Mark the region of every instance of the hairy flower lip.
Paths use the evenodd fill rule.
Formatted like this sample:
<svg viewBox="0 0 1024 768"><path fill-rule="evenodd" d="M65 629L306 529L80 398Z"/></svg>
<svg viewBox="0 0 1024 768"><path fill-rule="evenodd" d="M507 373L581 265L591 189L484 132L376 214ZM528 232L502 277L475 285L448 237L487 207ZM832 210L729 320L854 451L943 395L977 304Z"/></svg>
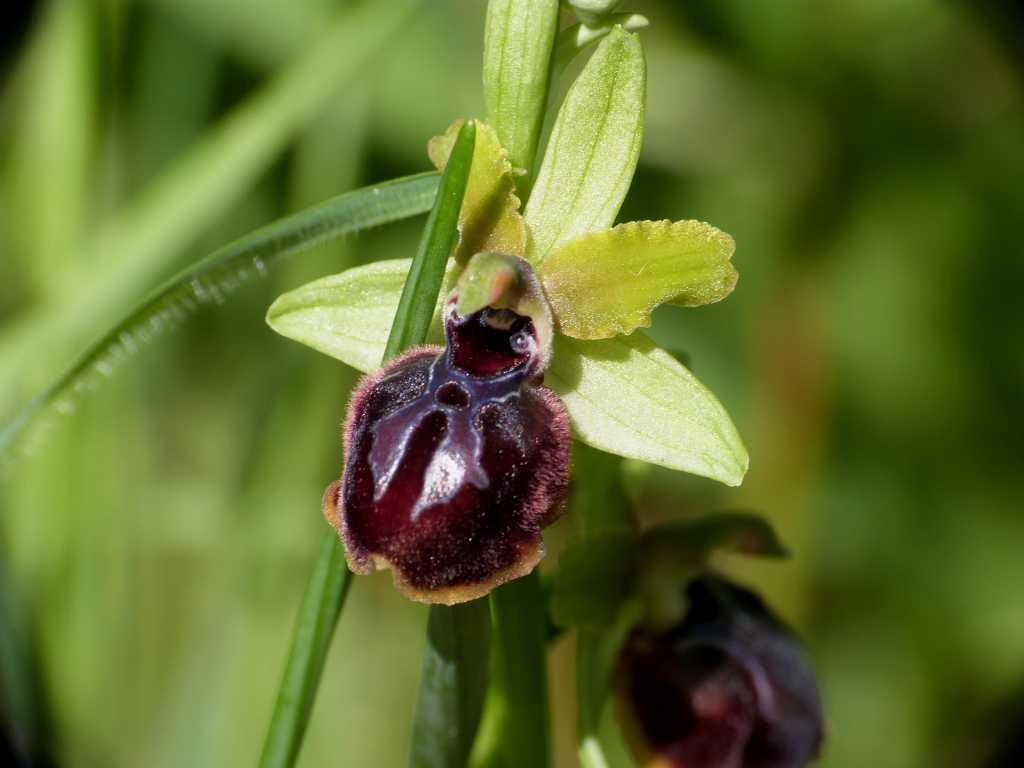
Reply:
<svg viewBox="0 0 1024 768"><path fill-rule="evenodd" d="M555 393L540 384L537 342L516 345L511 338L522 331L533 332L529 319L508 313L491 317L490 307L462 317L449 302L444 315L448 347L415 347L363 379L353 393L344 430L345 462L342 478L329 486L323 497L322 512L344 542L348 565L356 574L389 567L397 590L420 602L453 604L483 596L498 585L531 572L545 554L540 531L560 514L568 478L569 428L565 408ZM460 343L471 348L469 356L459 354Z"/></svg>

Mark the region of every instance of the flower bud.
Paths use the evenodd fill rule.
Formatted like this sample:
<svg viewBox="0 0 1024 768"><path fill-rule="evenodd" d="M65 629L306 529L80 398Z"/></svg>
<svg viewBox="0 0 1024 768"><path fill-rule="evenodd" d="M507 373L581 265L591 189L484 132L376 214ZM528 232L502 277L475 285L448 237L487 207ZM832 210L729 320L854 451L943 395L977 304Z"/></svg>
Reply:
<svg viewBox="0 0 1024 768"><path fill-rule="evenodd" d="M633 630L620 656L616 684L626 731L643 764L672 768L801 768L817 755L824 735L818 689L810 665L793 635L771 613L755 594L718 577L707 575L691 581L687 588L688 608L684 621L666 631Z"/></svg>
<svg viewBox="0 0 1024 768"><path fill-rule="evenodd" d="M575 11L579 19L586 24L591 25L599 24L603 18L613 13L620 4L622 0L567 0L567 4Z"/></svg>
<svg viewBox="0 0 1024 768"><path fill-rule="evenodd" d="M566 411L555 393L540 384L546 348L531 317L487 306L465 315L459 313L457 292L448 299L445 309L446 348L428 347L412 349L362 381L352 397L345 429L346 460L342 479L328 487L324 497L324 513L343 539L350 568L356 573L391 567L397 587L414 600L452 604L482 596L499 584L530 572L544 555L540 531L558 516L567 481L570 437Z"/></svg>

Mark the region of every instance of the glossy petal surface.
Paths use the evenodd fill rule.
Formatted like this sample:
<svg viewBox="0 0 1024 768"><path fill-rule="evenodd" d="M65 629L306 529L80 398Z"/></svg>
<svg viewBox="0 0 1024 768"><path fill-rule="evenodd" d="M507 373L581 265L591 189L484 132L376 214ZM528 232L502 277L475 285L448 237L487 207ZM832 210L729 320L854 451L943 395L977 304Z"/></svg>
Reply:
<svg viewBox="0 0 1024 768"><path fill-rule="evenodd" d="M483 595L498 584L529 572L544 554L540 530L557 515L567 479L569 436L567 418L559 400L549 389L532 384L539 364L531 320L507 311L486 309L463 318L450 303L446 315L447 348L414 349L363 381L353 397L346 429L346 464L342 482L332 485L325 496L325 513L344 538L351 568L359 573L386 566L394 570L396 584L411 597L428 602L456 603Z"/></svg>

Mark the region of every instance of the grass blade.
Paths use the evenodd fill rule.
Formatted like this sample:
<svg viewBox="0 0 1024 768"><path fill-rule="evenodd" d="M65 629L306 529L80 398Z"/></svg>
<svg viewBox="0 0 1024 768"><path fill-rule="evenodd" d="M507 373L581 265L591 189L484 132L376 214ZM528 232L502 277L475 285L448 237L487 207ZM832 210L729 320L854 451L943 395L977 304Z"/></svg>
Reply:
<svg viewBox="0 0 1024 768"><path fill-rule="evenodd" d="M270 263L285 256L309 249L318 243L426 212L436 194L438 181L436 173L425 173L392 181L343 194L269 225L225 246L163 285L93 345L61 378L25 407L0 435L0 459L36 417L53 406L60 413L74 410L74 398L111 374L117 364L138 351L141 346L180 323L200 306L222 303L227 295L247 281L262 274Z"/></svg>
<svg viewBox="0 0 1024 768"><path fill-rule="evenodd" d="M343 603L351 576L345 564L342 548L334 531L329 528L325 533L319 556L304 597L282 684L269 728L261 761L261 768L288 768L295 763L308 723L326 655ZM412 346L423 343L431 320L447 262L456 243L458 216L468 179L475 141L475 126L468 121L461 131L441 179L424 233L405 286L384 355L385 360ZM430 185L436 184L435 177L430 175Z"/></svg>
<svg viewBox="0 0 1024 768"><path fill-rule="evenodd" d="M458 217L467 184L475 146L476 129L474 121L466 121L460 130L444 171L437 196L403 290L384 354L384 361L411 347L425 342L443 279L448 258L452 254L458 238Z"/></svg>
<svg viewBox="0 0 1024 768"><path fill-rule="evenodd" d="M333 532L323 538L319 555L303 597L283 678L261 756L260 768L283 768L293 765L298 755L333 634L351 583L351 578L340 542Z"/></svg>

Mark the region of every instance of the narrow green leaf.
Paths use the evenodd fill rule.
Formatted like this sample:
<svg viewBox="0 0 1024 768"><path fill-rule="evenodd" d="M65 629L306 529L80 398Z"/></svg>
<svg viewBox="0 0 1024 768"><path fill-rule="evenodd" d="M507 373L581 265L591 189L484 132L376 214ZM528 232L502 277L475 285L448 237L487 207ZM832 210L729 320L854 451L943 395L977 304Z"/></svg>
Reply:
<svg viewBox="0 0 1024 768"><path fill-rule="evenodd" d="M532 260L539 263L557 246L568 240L612 225L632 180L642 141L646 76L642 47L637 36L616 27L601 43L568 93L556 120L536 182L526 207L525 216L531 239L528 250Z"/></svg>
<svg viewBox="0 0 1024 768"><path fill-rule="evenodd" d="M476 138L476 123L468 120L461 127L442 176L436 198L402 292L384 354L385 361L406 349L423 343L427 337L445 272L446 265L457 243L459 216L471 172Z"/></svg>
<svg viewBox="0 0 1024 768"><path fill-rule="evenodd" d="M466 765L480 721L484 698L487 690L488 654L491 627L487 601L480 599L452 606L432 605L429 613L426 645L413 730L410 763L411 768L461 768Z"/></svg>
<svg viewBox="0 0 1024 768"><path fill-rule="evenodd" d="M549 713L545 651L547 626L543 593L538 574L534 572L503 585L490 593L490 602L493 627L493 674L480 733L470 764L478 768L517 768L521 766L545 768L550 760Z"/></svg>
<svg viewBox="0 0 1024 768"><path fill-rule="evenodd" d="M552 51L558 27L559 13L559 0L489 0L485 28L483 69L484 91L488 123L493 126L513 165L527 174L532 171L547 102ZM525 189L530 181L526 176L520 176L520 188Z"/></svg>
<svg viewBox="0 0 1024 768"><path fill-rule="evenodd" d="M351 574L346 566L342 545L331 530L322 540L321 549L303 597L285 670L260 760L260 768L287 768L293 765L298 755L314 701L327 652L351 582Z"/></svg>
<svg viewBox="0 0 1024 768"><path fill-rule="evenodd" d="M519 212L520 201L515 192L515 179L512 167L493 128L485 123L477 123L477 134L472 167L459 220L459 242L455 252L456 260L462 265L475 254L484 251L493 251L520 256L525 255L526 239L525 224ZM457 121L442 135L433 137L428 144L428 154L437 169L444 168L463 121Z"/></svg>
<svg viewBox="0 0 1024 768"><path fill-rule="evenodd" d="M32 625L24 605L15 590L15 586L5 563L0 562L0 758L6 758L19 766L42 766L51 764L47 716L43 704L43 687L31 630Z"/></svg>
<svg viewBox="0 0 1024 768"><path fill-rule="evenodd" d="M611 229L581 236L564 243L544 260L541 271L545 291L562 333L580 339L598 339L631 333L639 327L649 327L652 309L667 301L683 306L697 306L722 300L732 291L739 276L730 261L735 246L731 237L710 225L696 221L643 221L621 224Z"/></svg>
<svg viewBox="0 0 1024 768"><path fill-rule="evenodd" d="M4 454L33 418L55 404L61 412L73 409L75 393L89 388L111 374L117 364L134 354L146 343L179 324L201 306L222 303L227 295L245 283L263 274L269 264L282 257L308 249L319 243L427 211L436 194L437 174L429 173L404 178L343 194L260 229L225 246L166 283L89 348L85 353L61 378L25 407L0 435L0 457Z"/></svg>
<svg viewBox="0 0 1024 768"><path fill-rule="evenodd" d="M641 333L599 341L580 341L556 334L555 351L545 381L562 397L569 414L575 437L602 450L714 479L729 485L740 485L748 465L748 456L732 422L722 405L685 367Z"/></svg>

